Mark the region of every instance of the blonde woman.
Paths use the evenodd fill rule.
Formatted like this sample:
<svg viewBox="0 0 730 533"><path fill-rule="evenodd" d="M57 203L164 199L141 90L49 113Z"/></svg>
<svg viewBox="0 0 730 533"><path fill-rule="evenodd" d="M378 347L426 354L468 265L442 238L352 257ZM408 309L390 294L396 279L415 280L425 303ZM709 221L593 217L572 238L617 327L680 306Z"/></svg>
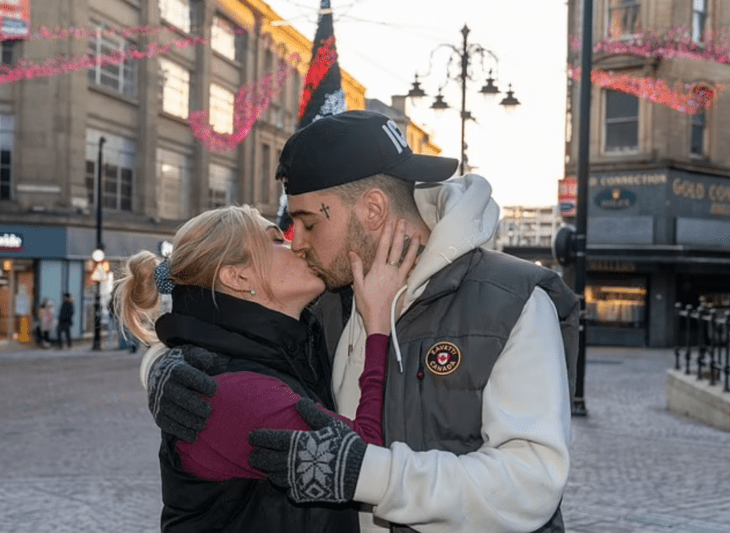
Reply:
<svg viewBox="0 0 730 533"><path fill-rule="evenodd" d="M193 442L185 442L163 431L160 452L163 504L162 531L286 532L338 532L358 531L357 511L352 505L308 505L290 503L285 493L268 482L265 475L251 467L248 460L253 448L248 441L249 432L261 428L309 430L299 413L312 408L332 416L356 431L367 443L382 444L382 391L388 343L390 305L415 260L417 246L411 246L402 262L404 224L388 227L379 244L374 266L363 279L361 259L353 253L349 256L356 273L355 298L368 334L365 369L360 380L361 402L354 421L334 413L330 390L330 365L323 342L307 318L306 306L324 292L324 283L301 256L292 252L278 228L261 217L255 209L246 206L222 208L203 213L183 225L174 237L174 253L163 262L147 251L129 258L126 274L116 289L117 316L135 336L148 345L160 340L173 351L152 366L150 380L158 380L156 390L165 389L159 382L174 369L176 359L209 356L207 372L215 375L217 390L210 400L213 409L204 429ZM159 292L172 294L172 312L157 318ZM356 480L358 472L341 472L344 477ZM350 453L364 453L364 449L353 449Z"/></svg>

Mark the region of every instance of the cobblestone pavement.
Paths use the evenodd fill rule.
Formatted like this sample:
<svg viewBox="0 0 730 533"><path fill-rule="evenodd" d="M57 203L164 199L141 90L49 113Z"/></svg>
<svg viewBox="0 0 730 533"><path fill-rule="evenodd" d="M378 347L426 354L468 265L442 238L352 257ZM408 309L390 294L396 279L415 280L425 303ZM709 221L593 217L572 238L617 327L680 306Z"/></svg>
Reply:
<svg viewBox="0 0 730 533"><path fill-rule="evenodd" d="M672 414L666 410L666 372L674 363L674 355L668 350L588 348L585 388L588 414L587 418L573 418L571 453L571 472L563 506L567 530L574 533L730 533L730 434Z"/></svg>
<svg viewBox="0 0 730 533"><path fill-rule="evenodd" d="M152 421L137 377L140 355L121 351L92 352L84 346L73 351L35 350L16 352L0 349L0 532L17 533L107 532L132 533L159 531L160 493L157 462L158 432ZM563 505L567 531L574 533L730 533L730 434L666 412L666 373L674 358L667 350L589 348L586 378L587 418L573 418L572 470Z"/></svg>

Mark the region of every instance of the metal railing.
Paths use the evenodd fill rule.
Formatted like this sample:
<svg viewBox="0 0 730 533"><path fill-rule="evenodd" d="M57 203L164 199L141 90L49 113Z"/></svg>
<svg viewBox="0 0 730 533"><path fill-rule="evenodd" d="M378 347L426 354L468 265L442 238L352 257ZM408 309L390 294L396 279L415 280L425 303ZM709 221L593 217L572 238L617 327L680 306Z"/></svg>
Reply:
<svg viewBox="0 0 730 533"><path fill-rule="evenodd" d="M722 386L724 392L730 392L730 310L720 310L707 307L701 304L696 307L689 305L684 306L680 303L675 303L675 370L681 370L684 365L684 373L688 375L695 372L699 380L708 379L711 386L717 385Z"/></svg>

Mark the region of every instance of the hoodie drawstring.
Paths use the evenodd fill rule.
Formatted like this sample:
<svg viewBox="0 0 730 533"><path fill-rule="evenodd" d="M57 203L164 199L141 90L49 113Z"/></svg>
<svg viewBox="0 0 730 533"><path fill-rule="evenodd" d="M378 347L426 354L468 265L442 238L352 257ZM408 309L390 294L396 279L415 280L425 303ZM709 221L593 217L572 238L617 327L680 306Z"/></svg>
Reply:
<svg viewBox="0 0 730 533"><path fill-rule="evenodd" d="M401 294L407 289L407 285L405 285L397 292L392 302L391 307L390 317L391 335L395 351L397 361L399 365L400 373L404 373L401 354L397 337L395 323L396 304Z"/></svg>

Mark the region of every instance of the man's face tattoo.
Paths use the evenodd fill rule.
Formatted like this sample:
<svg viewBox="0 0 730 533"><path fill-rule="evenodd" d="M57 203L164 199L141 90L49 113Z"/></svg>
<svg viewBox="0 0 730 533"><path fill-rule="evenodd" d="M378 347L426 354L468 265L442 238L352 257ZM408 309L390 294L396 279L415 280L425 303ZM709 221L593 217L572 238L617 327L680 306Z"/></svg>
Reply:
<svg viewBox="0 0 730 533"><path fill-rule="evenodd" d="M319 211L324 214L324 215L328 220L330 219L329 210L329 206L327 206L323 203L321 204L321 208Z"/></svg>

